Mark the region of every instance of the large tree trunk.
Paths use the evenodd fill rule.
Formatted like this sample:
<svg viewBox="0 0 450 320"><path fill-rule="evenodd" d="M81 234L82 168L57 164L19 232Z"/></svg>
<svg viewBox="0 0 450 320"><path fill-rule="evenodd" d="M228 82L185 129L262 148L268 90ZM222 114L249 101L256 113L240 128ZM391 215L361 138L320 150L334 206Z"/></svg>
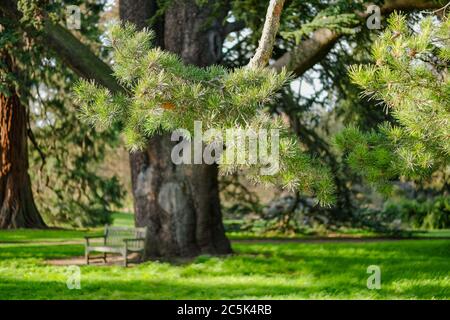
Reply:
<svg viewBox="0 0 450 320"><path fill-rule="evenodd" d="M28 173L28 158L26 124L26 112L25 108L21 103L14 87L9 88L10 93L7 97L4 93L0 93L0 229L27 228L45 228L46 226L39 213L34 202L31 187L31 182ZM0 52L0 59L7 72L13 72L13 62L10 56L5 52Z"/></svg>
<svg viewBox="0 0 450 320"><path fill-rule="evenodd" d="M148 257L162 256L166 257L183 256L193 256L204 253L213 254L225 254L231 252L230 244L225 235L221 214L217 175L218 171L216 166L202 165L173 165L170 155L174 144L167 135L152 137L145 151L132 153L130 159L136 225L149 227L149 236L146 253ZM220 40L219 19L211 24L211 12L209 4L198 8L194 0L188 1L175 1L166 12L159 26L156 25L157 43L166 50L179 54L185 63L206 66L217 62L220 57L222 38ZM120 0L120 19L133 22L141 29L149 18L142 14L146 9L150 17L155 8L154 1L137 0Z"/></svg>

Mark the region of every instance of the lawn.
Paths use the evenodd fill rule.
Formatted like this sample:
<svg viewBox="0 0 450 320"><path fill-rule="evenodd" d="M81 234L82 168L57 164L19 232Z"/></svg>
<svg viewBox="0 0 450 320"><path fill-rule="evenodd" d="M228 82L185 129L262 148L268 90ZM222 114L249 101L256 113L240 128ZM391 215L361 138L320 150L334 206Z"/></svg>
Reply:
<svg viewBox="0 0 450 320"><path fill-rule="evenodd" d="M81 290L69 290L66 285L68 268L64 266L53 266L46 263L47 259L67 258L83 255L83 245L69 242L79 240L86 231L0 231L0 299L266 299L416 299L450 299L450 239L365 242L340 242L300 243L277 241L249 241L235 240L233 244L234 254L226 257L201 256L193 260L180 262L149 262L128 268L117 266L81 266ZM366 270L369 265L378 265L381 269L381 290L369 290L366 286L367 276ZM89 232L95 233L98 229Z"/></svg>
<svg viewBox="0 0 450 320"><path fill-rule="evenodd" d="M97 228L90 229L68 230L62 229L40 230L25 229L15 230L0 230L0 243L26 243L31 241L60 243L65 242L83 241L83 237L87 235L100 235L103 231L102 226ZM114 213L113 216L114 225L119 226L134 226L134 218L132 214L122 213Z"/></svg>

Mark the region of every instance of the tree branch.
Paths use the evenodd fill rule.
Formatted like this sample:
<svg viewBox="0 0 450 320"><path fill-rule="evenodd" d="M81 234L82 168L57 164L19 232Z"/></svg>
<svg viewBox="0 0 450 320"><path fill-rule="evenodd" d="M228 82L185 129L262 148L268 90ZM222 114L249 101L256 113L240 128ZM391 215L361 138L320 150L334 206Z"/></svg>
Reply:
<svg viewBox="0 0 450 320"><path fill-rule="evenodd" d="M59 25L53 24L47 21L44 26L44 32L43 37L45 42L56 52L60 59L78 75L86 79L92 79L107 88L113 92L123 91L124 90L117 82L113 75L112 69L92 52L89 47L83 44L71 33L67 30Z"/></svg>
<svg viewBox="0 0 450 320"><path fill-rule="evenodd" d="M273 48L275 40L276 34L277 34L280 22L280 18L284 3L284 0L270 0L269 6L267 12L264 25L263 30L259 44L255 54L252 58L247 66L249 68L255 68L262 67L266 66L269 61Z"/></svg>
<svg viewBox="0 0 450 320"><path fill-rule="evenodd" d="M303 41L289 52L287 52L278 59L270 66L279 72L284 67L286 67L288 71L291 71L298 77L302 75L325 57L342 35L335 31L325 28L321 28L312 33L311 37ZM441 7L436 1L424 0L386 0L381 9L382 14L388 14L396 10L410 11L415 10L437 9ZM363 18L368 15L365 13L360 13L359 16Z"/></svg>
<svg viewBox="0 0 450 320"><path fill-rule="evenodd" d="M425 10L432 9L437 9L442 6L435 0L385 0L384 4L381 8L381 12L384 14L388 14L396 10L399 11Z"/></svg>
<svg viewBox="0 0 450 320"><path fill-rule="evenodd" d="M58 57L78 75L86 79L92 79L109 89L113 92L122 91L123 89L118 83L112 74L113 72L110 67L93 53L90 48L82 43L69 31L60 25L51 22L47 17L43 17L43 29L38 33L44 43L53 50ZM9 0L0 0L0 10L9 18L18 21L22 18L22 14L17 8L17 1ZM36 33L35 29L29 27L26 31L32 33Z"/></svg>
<svg viewBox="0 0 450 320"><path fill-rule="evenodd" d="M287 68L287 70L293 72L296 76L300 76L324 58L333 47L341 35L336 32L326 28L322 28L314 31L310 38L303 41L297 46L290 51L287 52L274 62L271 66L273 68L277 71L281 71L282 68Z"/></svg>

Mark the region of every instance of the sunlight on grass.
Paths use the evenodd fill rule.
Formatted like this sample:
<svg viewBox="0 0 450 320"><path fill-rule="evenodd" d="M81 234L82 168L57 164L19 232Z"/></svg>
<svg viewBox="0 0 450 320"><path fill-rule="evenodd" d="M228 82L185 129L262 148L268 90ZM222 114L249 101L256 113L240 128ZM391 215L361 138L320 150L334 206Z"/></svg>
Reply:
<svg viewBox="0 0 450 320"><path fill-rule="evenodd" d="M45 264L46 259L66 258L83 254L83 245L56 245L0 244L0 299L232 299L345 299L349 298L368 299L450 299L450 279L449 274L450 240L405 240L372 243L237 243L233 245L236 254L224 257L201 256L191 261L174 263L153 261L129 268L117 266L82 266L81 290L68 290L66 286L67 268ZM382 290L368 290L366 286L368 265L380 265L382 272Z"/></svg>
<svg viewBox="0 0 450 320"><path fill-rule="evenodd" d="M134 227L134 214L128 213L117 212L113 214L112 215L113 221L113 225L118 226Z"/></svg>
<svg viewBox="0 0 450 320"><path fill-rule="evenodd" d="M0 243L15 243L38 242L53 242L76 241L83 241L83 237L86 235L94 235L101 234L103 228L94 228L96 229L84 230L61 230L53 229L45 230L29 229L7 230L0 230Z"/></svg>

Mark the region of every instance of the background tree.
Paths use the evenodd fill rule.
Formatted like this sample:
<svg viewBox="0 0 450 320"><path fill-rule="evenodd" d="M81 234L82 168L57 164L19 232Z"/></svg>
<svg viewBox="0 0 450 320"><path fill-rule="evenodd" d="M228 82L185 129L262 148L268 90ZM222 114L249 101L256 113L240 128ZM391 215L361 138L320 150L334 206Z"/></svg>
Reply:
<svg viewBox="0 0 450 320"><path fill-rule="evenodd" d="M19 78L16 55L12 53L15 45L22 45L21 39L10 29L5 29L5 23L3 20L0 27L3 35L8 32L7 37L11 40L8 44L2 36L0 55L0 77L1 81L0 88L0 229L25 227L32 228L42 228L46 226L39 213L34 202L28 168L27 125L27 111L19 97L17 85Z"/></svg>
<svg viewBox="0 0 450 320"><path fill-rule="evenodd" d="M2 43L14 58L16 65L14 73L4 69L5 85L13 83L17 88L18 95L25 110L24 122L25 142L31 141L30 158L27 149L20 151L20 159L16 160L17 165L30 162L32 187L28 192L28 188L23 179L14 179L15 188L24 193L34 191L37 206L48 223L55 224L70 224L76 226L86 226L106 223L111 221L110 214L113 208L120 205L123 193L116 178L108 178L100 175L97 170L102 161L106 145L117 143L117 136L113 130L99 132L80 122L75 113L76 108L71 99L70 88L76 75L59 60L54 59L47 46L37 39L46 26L39 22L39 10L51 15L55 21L65 19L65 7L62 3L36 2L31 1L26 8L30 10L21 23L10 16L4 16L1 23L4 27L0 35ZM85 41L102 56L97 43L100 33L98 26L99 13L103 10L103 2L92 2L75 1L71 3L81 5L84 13L80 31L86 36ZM19 224L10 222L3 225L4 228L19 227L41 227L36 223ZM14 207L26 206L29 201L19 201L20 205L10 204ZM22 140L14 137L13 141L18 143ZM99 139L99 143L94 144L92 139ZM20 170L25 175L27 170ZM25 33L19 26L26 29Z"/></svg>

